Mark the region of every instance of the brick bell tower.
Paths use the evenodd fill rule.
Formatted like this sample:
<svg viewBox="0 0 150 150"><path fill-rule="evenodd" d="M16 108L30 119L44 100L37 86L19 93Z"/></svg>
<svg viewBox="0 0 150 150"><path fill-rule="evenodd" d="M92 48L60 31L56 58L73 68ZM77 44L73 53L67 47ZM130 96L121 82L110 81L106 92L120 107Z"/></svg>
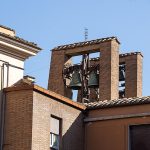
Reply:
<svg viewBox="0 0 150 150"><path fill-rule="evenodd" d="M60 94L71 99L72 99L72 90L65 85L62 73L64 67L72 65L71 60L72 57L75 56L93 53L100 52L100 56L101 57L89 60L90 62L90 66L99 65L98 75L99 81L98 88L98 92L95 92L95 89L90 88L89 97L89 102L93 101L97 101L102 100L100 101L116 99L124 97L137 97L142 96L142 54L139 52L129 53L123 54L119 54L119 45L120 43L116 37L110 37L88 41L82 42L66 45L59 46L53 49L52 52L49 77L48 85L48 89ZM78 97L76 101L81 102L82 93L81 90L78 90ZM124 75L123 80L120 77L121 73ZM123 73L121 69L121 68L123 68Z"/></svg>

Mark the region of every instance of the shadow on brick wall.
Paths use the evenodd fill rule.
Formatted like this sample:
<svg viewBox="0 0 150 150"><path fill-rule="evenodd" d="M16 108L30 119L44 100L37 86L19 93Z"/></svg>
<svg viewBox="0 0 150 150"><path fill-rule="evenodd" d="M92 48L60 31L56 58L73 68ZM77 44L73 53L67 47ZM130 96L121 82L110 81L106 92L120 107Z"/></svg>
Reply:
<svg viewBox="0 0 150 150"><path fill-rule="evenodd" d="M80 113L80 114L74 121L70 127L64 135L63 134L62 141L62 150L83 150L84 148L84 131L83 116L84 118L83 113Z"/></svg>

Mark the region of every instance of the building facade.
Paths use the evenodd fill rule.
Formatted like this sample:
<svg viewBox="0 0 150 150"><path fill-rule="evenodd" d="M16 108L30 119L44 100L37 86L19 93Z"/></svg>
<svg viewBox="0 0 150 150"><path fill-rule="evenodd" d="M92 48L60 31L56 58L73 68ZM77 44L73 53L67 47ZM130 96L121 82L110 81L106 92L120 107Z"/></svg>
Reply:
<svg viewBox="0 0 150 150"><path fill-rule="evenodd" d="M71 101L68 99L60 95L37 86L32 84L29 86L27 82L22 88L22 82L24 85L26 81L22 80L20 84L15 87L11 87L6 89L6 98L8 103L6 103L5 126L5 132L4 149L9 150L7 149L25 150L29 149L36 150L50 150L51 121L53 117L59 120L59 134L60 142L59 140L60 149L68 149L77 150L75 149L83 150L83 134L84 136L83 114L82 112L85 108L85 106ZM15 100L17 96L17 101Z"/></svg>
<svg viewBox="0 0 150 150"><path fill-rule="evenodd" d="M5 82L12 81L8 85L1 88L2 97L1 95L1 150L63 150L136 150L149 150L150 145L148 140L150 136L150 115L149 111L150 107L150 97L142 97L142 54L138 52L119 54L119 45L120 43L116 37L109 37L111 38L106 38L83 42L60 46L57 47L52 50L52 55L49 79L47 90L33 83L33 78L27 76L23 78L22 74L15 79L11 78L12 73L15 77L15 73L13 70L11 73L3 71L5 73L1 79L6 79L8 75L11 80ZM72 90L64 84L64 79L62 76L63 67L67 64L71 65L71 59L73 56L80 55L87 53L100 52L100 57L89 61L91 65L95 64L100 66L99 71L99 84L98 90L99 95L98 99L96 94L93 89L90 89L90 97L89 102L81 103L81 91L78 89L78 98L77 102L72 100ZM7 50L6 57L12 57L12 59L21 59L23 64L25 59L39 52L40 48L32 44L15 37L14 31L8 28L1 26L0 31L0 39L1 59L5 59L3 52ZM125 66L125 80L120 82L120 67ZM9 43L7 43L7 39L17 44L22 46L22 49L18 49ZM120 97L119 85L124 84L124 94ZM5 38L7 48L3 46L4 42L1 38ZM14 55L8 53L13 49ZM15 66L16 65L20 64L13 61ZM24 59L19 57L21 54ZM7 63L12 65L11 62Z"/></svg>

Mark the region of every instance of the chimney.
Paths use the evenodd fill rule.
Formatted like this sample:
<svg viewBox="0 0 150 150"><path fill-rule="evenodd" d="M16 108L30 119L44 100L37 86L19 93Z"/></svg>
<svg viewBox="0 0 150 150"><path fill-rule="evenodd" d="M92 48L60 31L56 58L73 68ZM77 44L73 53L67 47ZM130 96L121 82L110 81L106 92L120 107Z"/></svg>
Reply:
<svg viewBox="0 0 150 150"><path fill-rule="evenodd" d="M32 83L35 83L35 77L34 77L27 75L23 77L25 78L24 79L28 80Z"/></svg>

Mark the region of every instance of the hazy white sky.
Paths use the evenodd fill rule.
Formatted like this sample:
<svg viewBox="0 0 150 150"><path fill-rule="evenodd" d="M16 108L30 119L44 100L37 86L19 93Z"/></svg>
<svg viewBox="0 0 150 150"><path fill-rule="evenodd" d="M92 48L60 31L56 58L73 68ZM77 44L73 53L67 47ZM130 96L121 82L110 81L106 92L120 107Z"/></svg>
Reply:
<svg viewBox="0 0 150 150"><path fill-rule="evenodd" d="M120 53L123 53L133 51L142 51L144 56L143 65L144 65L143 72L143 95L150 95L150 90L149 86L150 80L150 41L150 0L122 0L77 0L1 0L0 5L0 24L5 25L12 28L16 30L17 36L21 37L29 41L35 42L43 49L38 55L27 60L25 64L25 74L27 74L36 77L36 83L43 87L47 88L47 84L49 71L50 57L51 53L50 50L56 46L63 44L67 44L84 40L84 27L87 27L89 32L89 40L111 36L117 36L121 43L120 48Z"/></svg>

